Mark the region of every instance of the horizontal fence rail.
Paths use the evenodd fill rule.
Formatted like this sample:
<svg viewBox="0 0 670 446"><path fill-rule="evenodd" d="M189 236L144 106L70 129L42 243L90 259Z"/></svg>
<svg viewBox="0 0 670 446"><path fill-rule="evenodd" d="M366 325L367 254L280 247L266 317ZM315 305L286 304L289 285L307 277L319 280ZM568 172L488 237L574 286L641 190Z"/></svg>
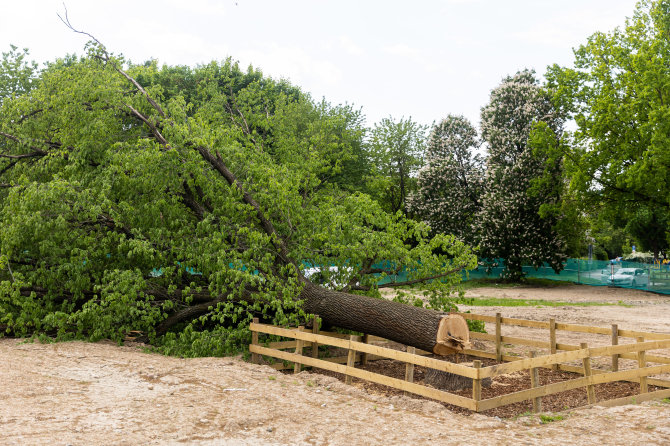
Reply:
<svg viewBox="0 0 670 446"><path fill-rule="evenodd" d="M670 373L670 357L647 354L651 351L670 349L670 334L620 330L614 324L611 329L599 327L557 323L552 319L548 322L465 313L460 313L464 318L497 324L495 334L471 332L471 338L495 343L495 352L471 349L462 352L468 355L496 360L497 364L485 367L477 360L470 366L427 357L430 353L409 347L407 352L372 344L389 341L382 338L367 335L359 336L328 332L319 332L317 322L312 330L301 327L289 329L259 323L256 318L250 326L253 341L249 348L254 362L259 362L260 355L294 363L291 367L281 363L272 365L277 369L292 368L298 373L303 366L319 368L343 374L347 383L354 377L475 411L483 411L531 399L535 411L540 410L542 397L578 388L585 388L589 404L597 403L593 385L629 380L640 384L640 395L601 402L610 405L627 402L670 397L670 380L649 377ZM414 365L454 374L472 380L472 398L413 383ZM527 370L530 377L531 388L486 399L481 399L481 384L484 379ZM376 359L392 359L406 364L405 381L354 367L356 362L363 364ZM609 336L612 345L589 347L585 343L578 346L556 342L556 330ZM552 384L538 385L537 368L548 368L576 373L584 376ZM502 335L502 325L510 325L547 330L547 341ZM503 354L503 344L536 347L549 350L550 354L537 356L534 350L529 358ZM329 346L343 349L348 352L347 356L318 358L318 346ZM604 357L612 360L611 370L592 367L591 360ZM637 367L619 371L619 359L637 361ZM291 339L261 344L259 334ZM634 338L636 342L618 345L619 338ZM664 389L649 393L650 384ZM311 348L311 356L303 355L303 348ZM581 362L581 366L570 365L569 362ZM296 349L292 353L285 349Z"/></svg>

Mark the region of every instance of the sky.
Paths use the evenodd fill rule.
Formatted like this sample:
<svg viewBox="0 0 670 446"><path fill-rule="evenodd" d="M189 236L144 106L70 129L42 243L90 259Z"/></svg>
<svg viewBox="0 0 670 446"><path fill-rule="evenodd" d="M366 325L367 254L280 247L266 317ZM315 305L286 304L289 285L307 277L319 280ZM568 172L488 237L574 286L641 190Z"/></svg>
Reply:
<svg viewBox="0 0 670 446"><path fill-rule="evenodd" d="M251 64L270 77L288 79L318 100L322 98L333 104L349 103L361 109L369 126L387 117L406 118L428 125L451 114L463 115L478 126L480 110L488 101L489 93L506 76L528 67L542 75L550 64L572 66L574 50L596 31L609 32L633 15L636 0L445 0L439 1L313 0L309 1L231 0L64 0L72 25L92 34L110 50L137 63L152 59L171 65L197 65L231 57L245 67ZM7 52L10 44L29 49L32 60L42 62L73 53L82 54L87 39L65 27L56 14L66 12L62 0L0 0L0 51Z"/></svg>

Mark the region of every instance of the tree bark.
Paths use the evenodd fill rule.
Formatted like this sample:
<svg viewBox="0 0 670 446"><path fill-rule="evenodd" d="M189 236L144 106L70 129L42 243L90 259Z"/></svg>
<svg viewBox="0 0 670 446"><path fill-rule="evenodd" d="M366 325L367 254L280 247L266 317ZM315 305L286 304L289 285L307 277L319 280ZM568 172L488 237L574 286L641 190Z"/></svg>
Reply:
<svg viewBox="0 0 670 446"><path fill-rule="evenodd" d="M362 332L378 336L440 355L452 354L469 347L469 332L465 319L458 315L444 313L386 300L334 291L307 282L300 296L304 301L304 308L307 312L318 315L327 323L338 327Z"/></svg>
<svg viewBox="0 0 670 446"><path fill-rule="evenodd" d="M471 388L473 380L470 378L455 374L438 370L428 368L425 373L424 383L438 389L452 391L456 391ZM482 387L490 387L492 383L491 378L484 378L482 381ZM469 364L471 367L472 363Z"/></svg>

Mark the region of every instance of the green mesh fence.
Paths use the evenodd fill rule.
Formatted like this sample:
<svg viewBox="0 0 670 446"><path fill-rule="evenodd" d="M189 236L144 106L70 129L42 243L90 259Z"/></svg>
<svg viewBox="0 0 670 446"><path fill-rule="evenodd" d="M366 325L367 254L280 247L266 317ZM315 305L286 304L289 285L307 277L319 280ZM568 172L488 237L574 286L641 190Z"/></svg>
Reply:
<svg viewBox="0 0 670 446"><path fill-rule="evenodd" d="M646 290L664 294L670 294L670 265L656 264L647 264L635 262L571 259L566 260L563 270L557 274L548 264L536 269L531 266L524 266L523 270L527 277L571 282L579 284L598 286L613 286L625 288ZM503 261L495 262L496 266L492 268L488 268L481 266L469 272L468 279L485 278L499 278L503 270Z"/></svg>

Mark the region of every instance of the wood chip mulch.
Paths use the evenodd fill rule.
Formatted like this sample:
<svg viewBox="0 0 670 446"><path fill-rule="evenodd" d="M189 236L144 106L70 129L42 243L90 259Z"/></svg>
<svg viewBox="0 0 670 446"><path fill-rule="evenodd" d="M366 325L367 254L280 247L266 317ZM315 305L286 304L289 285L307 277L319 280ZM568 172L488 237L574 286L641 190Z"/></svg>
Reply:
<svg viewBox="0 0 670 446"><path fill-rule="evenodd" d="M491 387L482 387L482 400L531 388L528 369L510 374L494 377ZM576 408L588 404L585 388L579 388L555 394L542 397L542 406L543 412L558 412ZM640 390L640 384L620 381L595 385L596 402L637 395ZM389 360L370 361L364 368L357 364L356 367L373 372L400 379L405 379L405 364L397 361ZM531 400L503 406L480 413L491 417L510 418L530 413L533 409ZM388 396L402 396L404 391L358 379L353 377L351 384L372 394ZM539 368L540 385L545 385L577 378L582 375L569 372ZM416 365L414 373L414 383L424 384L425 368ZM483 367L497 364L494 360L462 356L460 362L465 362L480 359ZM311 372L335 377L344 382L344 375L337 373L319 369L315 369ZM451 411L464 414L473 414L470 410L448 404L443 404ZM472 397L472 388L450 392L465 397ZM649 386L649 392L662 389L655 386ZM409 394L413 398L424 398L420 396Z"/></svg>

